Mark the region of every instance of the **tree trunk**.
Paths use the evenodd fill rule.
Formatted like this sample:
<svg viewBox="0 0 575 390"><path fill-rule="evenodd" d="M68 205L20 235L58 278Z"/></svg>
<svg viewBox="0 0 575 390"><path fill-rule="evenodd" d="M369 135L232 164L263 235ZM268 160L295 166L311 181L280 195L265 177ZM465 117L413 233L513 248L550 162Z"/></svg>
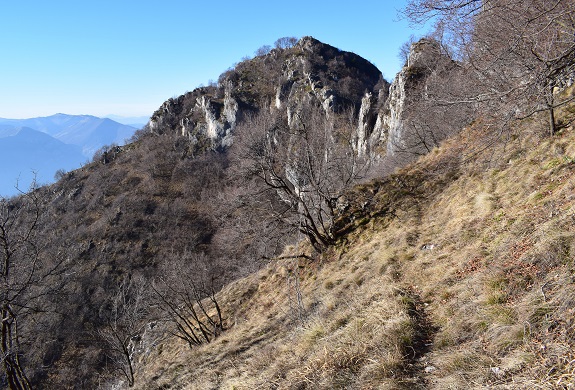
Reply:
<svg viewBox="0 0 575 390"><path fill-rule="evenodd" d="M15 339L17 330L13 329L14 321L11 315L11 310L4 308L1 313L2 317L1 338L0 342L3 359L3 366L8 384L8 387L12 390L31 390L31 386L22 368L18 355L18 349L14 350L13 344Z"/></svg>
<svg viewBox="0 0 575 390"><path fill-rule="evenodd" d="M548 107L548 116L549 124L550 136L554 136L554 133L555 135L557 129L556 128L555 115L554 108L552 105Z"/></svg>
<svg viewBox="0 0 575 390"><path fill-rule="evenodd" d="M555 135L556 131L555 110L554 112L555 107L554 102L553 84L551 84L547 89L546 103L547 105L549 127L550 135L551 137Z"/></svg>

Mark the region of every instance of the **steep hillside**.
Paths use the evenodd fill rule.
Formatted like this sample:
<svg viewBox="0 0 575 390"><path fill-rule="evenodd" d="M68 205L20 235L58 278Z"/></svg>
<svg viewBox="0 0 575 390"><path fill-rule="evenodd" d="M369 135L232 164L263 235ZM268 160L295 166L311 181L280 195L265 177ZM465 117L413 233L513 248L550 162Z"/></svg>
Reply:
<svg viewBox="0 0 575 390"><path fill-rule="evenodd" d="M487 145L486 130L479 121L425 157L388 178L360 186L348 195L349 208L338 224L347 233L339 245L321 255L313 255L304 243L291 247L263 269L224 288L217 296L223 311L227 330L215 342L191 349L175 337L144 338L138 359L136 388L221 389L303 389L372 389L567 388L575 386L574 262L575 242L575 137L572 124L575 106L561 111L562 132L554 138L547 138L545 119L537 117L514 124L512 132Z"/></svg>
<svg viewBox="0 0 575 390"><path fill-rule="evenodd" d="M238 64L212 85L166 101L128 145L104 147L88 165L63 175L58 182L12 199L0 199L0 274L3 284L0 349L5 361L0 386L14 386L16 382L43 388L273 388L386 388L553 387L573 382L572 317L574 145L572 105L555 112L561 133L547 138L544 121L537 114L502 129L486 124L481 112L429 104L425 94L445 84L459 67L429 39L414 44L407 63L390 87L371 63L306 36L291 47L277 49Z"/></svg>

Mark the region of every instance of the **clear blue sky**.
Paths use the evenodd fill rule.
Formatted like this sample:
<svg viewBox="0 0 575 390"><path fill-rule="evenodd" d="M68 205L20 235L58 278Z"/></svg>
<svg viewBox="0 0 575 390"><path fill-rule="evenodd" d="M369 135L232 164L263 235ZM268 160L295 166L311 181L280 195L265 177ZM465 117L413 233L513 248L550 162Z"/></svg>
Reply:
<svg viewBox="0 0 575 390"><path fill-rule="evenodd" d="M263 45L272 45L277 38L287 36L301 37L309 35L343 50L352 51L372 61L390 81L401 67L397 55L400 46L412 34L421 35L424 31L410 31L406 21L398 21L397 10L404 6L405 0L331 1L222 1L175 0L171 1L123 0L0 0L0 48L2 56L0 63L0 118L22 118L51 115L55 113L136 116L149 115L166 100L214 80L224 71Z"/></svg>

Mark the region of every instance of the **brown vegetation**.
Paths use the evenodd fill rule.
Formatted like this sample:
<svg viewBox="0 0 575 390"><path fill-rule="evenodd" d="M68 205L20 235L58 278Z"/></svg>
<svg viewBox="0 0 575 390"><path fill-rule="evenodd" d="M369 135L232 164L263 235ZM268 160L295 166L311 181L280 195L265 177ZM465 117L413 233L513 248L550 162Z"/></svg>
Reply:
<svg viewBox="0 0 575 390"><path fill-rule="evenodd" d="M284 258L224 288L217 296L226 317L228 331L214 342L187 353L175 339L163 341L160 352L142 358L140 388L234 388L238 389L343 388L567 388L575 383L573 368L573 284L575 236L573 220L575 179L575 140L571 126L553 139L546 138L546 119L538 117L516 124L511 139L495 148L478 153L482 124L474 125L427 156L385 180L357 187L348 197L355 199L345 223L347 239L311 261L289 257L306 251L305 246L287 248ZM290 282L297 272L299 279L299 294ZM303 313L294 313L297 299L301 299ZM564 110L561 118L573 117Z"/></svg>
<svg viewBox="0 0 575 390"><path fill-rule="evenodd" d="M251 195L251 207L265 209L262 217L291 227L308 238L313 247L321 251L338 241L337 233L334 229L335 217L342 205L341 201L344 193L366 177L370 168L370 159L358 157L354 149L352 140L354 129L353 121L346 122L336 117L334 112L325 112L323 108L311 105L290 118L285 114L271 108L245 121L236 131L237 137L231 152L236 156L233 162L237 165L239 174L247 179L256 181L256 193ZM264 199L276 198L276 202L263 202L257 195L265 191L269 194Z"/></svg>

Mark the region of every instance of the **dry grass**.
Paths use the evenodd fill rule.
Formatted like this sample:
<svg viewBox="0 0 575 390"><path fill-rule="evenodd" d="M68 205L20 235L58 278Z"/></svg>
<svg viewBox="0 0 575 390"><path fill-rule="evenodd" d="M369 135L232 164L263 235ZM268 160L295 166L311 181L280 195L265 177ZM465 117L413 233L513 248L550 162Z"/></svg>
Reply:
<svg viewBox="0 0 575 390"><path fill-rule="evenodd" d="M142 358L138 369L136 389L360 389L575 388L575 162L575 133L567 130L553 139L542 138L536 120L518 127L519 134L473 158L463 158L460 147L474 141L474 127L399 174L403 184L378 183L378 192L363 186L371 203L370 223L348 231L347 242L313 261L282 260L226 287L219 295L230 328L213 343L190 350L173 339L166 339L156 351ZM295 280L297 274L303 304L298 310ZM393 216L380 212L392 204Z"/></svg>

